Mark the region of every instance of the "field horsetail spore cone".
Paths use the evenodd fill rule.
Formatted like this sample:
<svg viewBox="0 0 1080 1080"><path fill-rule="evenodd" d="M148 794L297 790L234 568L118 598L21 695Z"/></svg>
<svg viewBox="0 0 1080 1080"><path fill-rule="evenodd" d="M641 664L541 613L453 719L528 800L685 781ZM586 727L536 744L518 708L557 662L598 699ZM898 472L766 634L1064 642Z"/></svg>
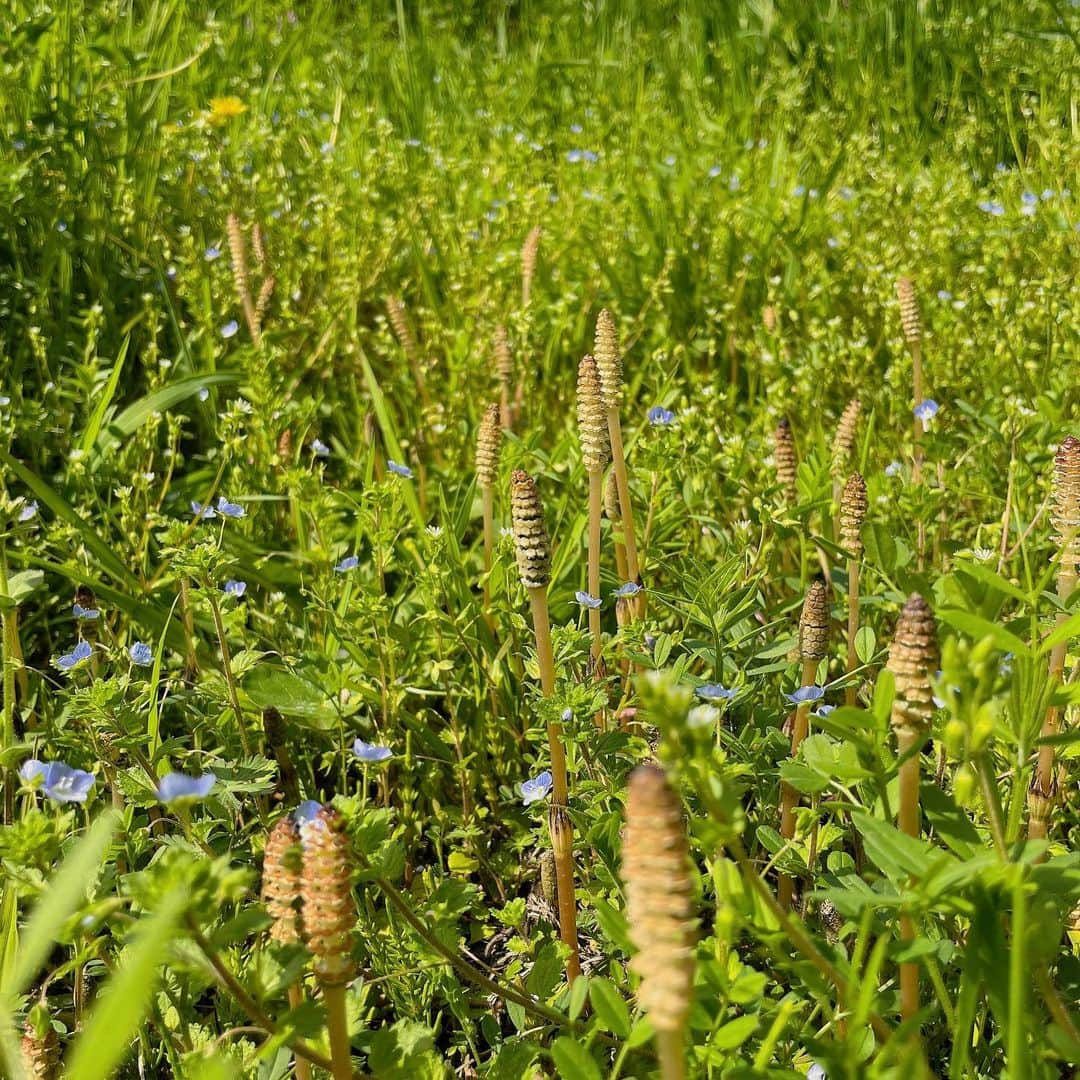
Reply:
<svg viewBox="0 0 1080 1080"><path fill-rule="evenodd" d="M490 614L490 588L488 580L492 565L495 541L494 524L494 492L498 470L502 436L499 405L492 403L486 408L478 430L475 454L475 467L477 482L481 491L483 522L484 582L483 586L484 612Z"/></svg>
<svg viewBox="0 0 1080 1080"><path fill-rule="evenodd" d="M494 346L496 373L500 388L500 422L503 429L509 431L513 426L513 408L512 401L514 377L514 369L513 356L506 327L501 324L495 327Z"/></svg>
<svg viewBox="0 0 1080 1080"><path fill-rule="evenodd" d="M785 508L792 508L797 501L797 458L789 419L785 417L780 422L775 430L773 438L774 446L774 462L777 480L780 486Z"/></svg>
<svg viewBox="0 0 1080 1080"><path fill-rule="evenodd" d="M610 451L609 434L598 369L593 357L585 356L579 364L577 388L577 417L582 456L588 479L589 500L587 574L587 591L592 598L599 598L601 590L600 573L601 521L603 509L603 471L607 463ZM595 672L599 672L601 656L601 613L598 607L589 607L592 664Z"/></svg>
<svg viewBox="0 0 1080 1080"><path fill-rule="evenodd" d="M313 968L322 992L326 1012L334 1080L350 1080L352 1072L345 994L345 987L356 975L352 954L352 937L357 915L350 880L351 855L343 821L336 811L324 807L301 826L303 855L302 884L302 918L308 947L313 956Z"/></svg>
<svg viewBox="0 0 1080 1080"><path fill-rule="evenodd" d="M236 214L229 214L227 220L227 234L234 286L242 307L246 324L253 341L258 345L261 338L255 303L252 298L246 252L246 244L241 224Z"/></svg>
<svg viewBox="0 0 1080 1080"><path fill-rule="evenodd" d="M829 638L829 607L827 586L821 581L816 581L811 586L804 601L799 626L799 645L801 672L801 687L811 687L815 685L818 666L827 653ZM781 835L787 840L792 840L795 834L798 793L789 784L781 783ZM808 700L798 702L793 721L791 740L791 756L795 756L809 729L809 712L812 702ZM781 874L778 883L778 899L785 908L790 908L793 897L793 881L787 874Z"/></svg>
<svg viewBox="0 0 1080 1080"><path fill-rule="evenodd" d="M25 1024L20 1048L24 1073L28 1080L55 1080L59 1076L60 1054L60 1045L58 1036L43 1008L33 1009Z"/></svg>
<svg viewBox="0 0 1080 1080"><path fill-rule="evenodd" d="M850 680L857 666L856 637L859 627L860 574L863 545L861 533L868 507L867 491L865 481L860 473L854 472L848 479L840 499L839 534L841 546L847 553L848 597L848 614L846 671ZM857 704L857 687L853 681L845 688L845 702L849 707Z"/></svg>
<svg viewBox="0 0 1080 1080"><path fill-rule="evenodd" d="M394 334L408 362L418 394L425 410L429 409L431 404L426 385L426 380L421 362L418 343L409 323L404 303L399 296L392 295L387 298L386 304L388 317Z"/></svg>
<svg viewBox="0 0 1080 1080"><path fill-rule="evenodd" d="M895 678L895 695L891 717L891 724L897 740L899 787L899 805L898 824L901 831L916 838L920 831L919 783L921 747L926 738L934 708L931 675L938 667L938 653L936 623L931 607L921 595L913 594L906 602L898 620L889 652L887 668ZM900 964L901 1014L905 1020L915 1015L919 1007L919 980L918 963ZM901 919L901 936L908 942L916 936L911 918L904 915Z"/></svg>
<svg viewBox="0 0 1080 1080"><path fill-rule="evenodd" d="M1057 593L1063 607L1058 613L1056 621L1059 628L1068 621L1069 615L1063 606L1076 589L1080 564L1080 440L1071 435L1063 440L1055 456L1054 465L1051 518L1055 533L1054 539L1058 548ZM1029 791L1029 815L1028 834L1030 839L1045 839L1049 834L1050 820L1058 791L1053 744L1044 743L1040 748ZM1068 646L1067 639L1054 646L1049 657L1049 676L1054 686L1062 680ZM1061 721L1061 706L1051 704L1047 709L1041 729L1041 737L1046 740L1059 733Z"/></svg>
<svg viewBox="0 0 1080 1080"><path fill-rule="evenodd" d="M897 282L897 291L903 335L912 358L912 407L917 408L924 399L923 358L922 349L923 331L917 293L913 282L908 277L900 277ZM914 453L912 477L913 484L920 484L922 480L923 452L921 445L923 433L923 423L917 416L913 422ZM926 529L924 521L920 518L917 528L919 565L921 570L925 551Z"/></svg>
<svg viewBox="0 0 1080 1080"><path fill-rule="evenodd" d="M636 1000L655 1028L662 1080L680 1080L685 1074L684 1036L692 1002L694 959L694 927L689 853L680 800L670 786L664 771L658 765L646 764L636 768L629 778L625 817L622 872L625 889L628 932L636 953L629 966L641 978Z"/></svg>
<svg viewBox="0 0 1080 1080"><path fill-rule="evenodd" d="M627 563L627 579L636 583L641 584L634 519L629 484L629 478L622 441L620 410L624 394L622 361L614 316L605 308L599 314L596 326L594 356L600 379L609 432L610 449L618 493ZM639 617L643 614L642 593L635 599L634 610Z"/></svg>
<svg viewBox="0 0 1080 1080"><path fill-rule="evenodd" d="M834 520L834 536L840 535L840 521L839 517L844 479L855 444L858 420L861 412L861 402L857 397L851 399L845 408L838 422L832 447L831 464L834 512L837 516Z"/></svg>
<svg viewBox="0 0 1080 1080"><path fill-rule="evenodd" d="M530 303L532 286L535 275L542 230L541 226L535 226L528 234L523 244L521 252L522 284L522 309L528 309Z"/></svg>

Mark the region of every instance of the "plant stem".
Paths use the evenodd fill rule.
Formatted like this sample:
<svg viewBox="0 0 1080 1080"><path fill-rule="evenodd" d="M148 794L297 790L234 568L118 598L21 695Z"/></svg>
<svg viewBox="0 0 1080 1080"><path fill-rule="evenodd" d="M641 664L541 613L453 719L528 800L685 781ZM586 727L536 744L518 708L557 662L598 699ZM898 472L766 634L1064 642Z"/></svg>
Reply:
<svg viewBox="0 0 1080 1080"><path fill-rule="evenodd" d="M618 407L607 409L609 437L623 526L623 541L626 549L627 575L628 580L640 584L640 578L633 511L630 493L628 473L624 453ZM643 613L642 592L632 603L631 609L639 618Z"/></svg>
<svg viewBox="0 0 1080 1080"><path fill-rule="evenodd" d="M913 406L918 406L923 400L923 374L921 341L915 340L909 342L913 368ZM922 485L923 452L922 447L923 423L917 416L914 421L914 455L912 475L912 483L917 487ZM926 538L926 527L920 512L917 527L917 542L918 570L924 570Z"/></svg>
<svg viewBox="0 0 1080 1080"><path fill-rule="evenodd" d="M660 1073L662 1080L683 1080L686 1074L685 1063L684 1037L682 1030L657 1030L655 1037L656 1046L660 1067Z"/></svg>
<svg viewBox="0 0 1080 1080"><path fill-rule="evenodd" d="M603 494L603 474L601 470L589 471L588 578L588 591L591 596L599 598L600 591L601 518ZM590 633L592 637L591 652L593 672L597 678L600 673L602 640L601 635L601 613L599 609L589 608Z"/></svg>
<svg viewBox="0 0 1080 1080"><path fill-rule="evenodd" d="M250 756L251 752L245 731L243 712L239 701L236 681L231 666L231 655L227 640L219 603L213 589L208 586L205 591L211 610L222 656L223 668L232 707L236 717L241 744L245 755Z"/></svg>
<svg viewBox="0 0 1080 1080"><path fill-rule="evenodd" d="M799 793L787 783L781 782L781 834L787 841L794 840L796 825L796 809L799 799ZM805 702L798 705L794 718L791 739L791 757L795 756L801 743L808 735L810 702ZM780 903L785 910L790 909L793 900L794 882L787 874L780 874L778 880L778 894ZM803 660L801 671L801 686L813 686L819 660Z"/></svg>
<svg viewBox="0 0 1080 1080"><path fill-rule="evenodd" d="M300 982L293 982L288 989L288 997L290 1009L295 1010L300 1008L304 1001L304 993ZM296 1080L311 1080L311 1068L309 1062L300 1056L295 1057L295 1070Z"/></svg>
<svg viewBox="0 0 1080 1080"><path fill-rule="evenodd" d="M860 565L859 559L849 558L847 562L848 582L848 615L846 672L849 678L859 664L856 649L856 638L859 627ZM853 682L845 688L845 705L853 707L857 706L857 687Z"/></svg>
<svg viewBox="0 0 1080 1080"><path fill-rule="evenodd" d="M485 615L491 626L490 595L490 585L489 578L493 562L494 538L493 489L486 485L482 490L484 577L483 588L483 607Z"/></svg>
<svg viewBox="0 0 1080 1080"><path fill-rule="evenodd" d="M13 637L15 609L4 608L0 622L2 637L0 644L0 661L2 668L3 717L0 738L0 750L5 752L14 744L14 706L15 684ZM11 823L14 811L14 795L16 784L13 770L5 765L3 812L3 820L6 825ZM8 591L8 574L6 546L0 543L0 593L6 596Z"/></svg>
<svg viewBox="0 0 1080 1080"><path fill-rule="evenodd" d="M352 1074L350 1044L347 1019L345 986L320 983L327 1016L327 1027L331 1051L332 1073L334 1080L351 1080Z"/></svg>
<svg viewBox="0 0 1080 1080"><path fill-rule="evenodd" d="M901 760L898 771L899 779L899 830L909 836L918 837L920 828L919 786L920 778L920 746L923 736L921 731L905 726L898 730L898 754ZM905 1021L911 1019L919 1010L919 964L910 962L900 964L900 984L901 1016ZM904 915L901 919L901 936L904 941L912 941L915 936L914 924L910 916Z"/></svg>
<svg viewBox="0 0 1080 1080"><path fill-rule="evenodd" d="M552 697L555 687L555 673L547 595L546 588L528 589L532 611L541 684L544 697ZM547 730L553 782L553 797L556 804L566 807L568 800L568 785L565 752L562 737L562 724L556 721L548 721Z"/></svg>

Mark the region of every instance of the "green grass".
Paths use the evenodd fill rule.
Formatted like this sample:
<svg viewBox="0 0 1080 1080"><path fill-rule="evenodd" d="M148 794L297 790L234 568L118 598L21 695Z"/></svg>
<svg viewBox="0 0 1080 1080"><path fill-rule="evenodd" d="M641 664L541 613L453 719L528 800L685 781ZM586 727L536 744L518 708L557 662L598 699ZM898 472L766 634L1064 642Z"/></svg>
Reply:
<svg viewBox="0 0 1080 1080"><path fill-rule="evenodd" d="M337 801L353 836L358 980L348 989L355 1069L380 1077L529 1076L542 1067L568 1077L656 1075L650 1028L636 1007L619 867L626 775L655 749L685 800L701 926L688 1055L690 1076L786 1076L820 1062L832 1077L918 1073L910 1031L898 1028L897 963L920 960L922 1048L934 1075L1058 1077L1079 1057L1080 939L1068 921L1077 897L1076 597L1057 597L1049 500L1055 448L1077 430L1077 87L1080 17L1071 3L548 4L295 5L247 0L217 9L198 1L15 3L0 18L0 582L5 618L4 828L0 832L0 1051L15 1076L15 1029L42 1003L78 1075L288 1076L296 1039L325 1055L323 1020L310 976L300 1009L287 1003L305 951L268 945L257 880L266 829L296 798ZM604 525L602 583L607 681L590 678L584 590L587 488L574 419L575 376L602 306L617 314L628 384L624 426L648 600L646 623L617 628L612 531ZM559 681L544 701L510 537L497 543L485 619L474 436L485 406L497 398L493 338L506 324L522 385L522 413L503 445L495 525L508 528L511 469L536 476L555 546L550 597ZM869 487L860 605L860 709L811 716L811 736L790 761L784 696L797 688L796 623L806 589L825 563L832 573L833 642L817 677L831 705L843 701L847 575L832 527L830 459L836 419L856 394L863 409L851 462ZM922 771L923 832L914 840L895 830L897 774L885 661L898 610L912 591L930 598L939 618L942 673ZM543 803L524 806L517 786L549 767L544 724L565 713L585 981L565 989L556 926L535 893L548 831ZM941 408L922 441L925 483L913 482L911 374L894 289L901 274L917 282L925 327L925 390ZM1028 785L1048 703L1062 705L1059 794L1047 849L1026 845ZM226 217L242 221L254 288L275 277L260 345L251 340L231 273ZM29 757L93 771L96 785L85 805L52 803L16 775ZM159 805L153 787L169 770L217 775L213 795L187 809ZM771 459L773 430L788 416L800 461L797 505L785 508ZM401 296L420 349L426 401L385 314L387 297ZM806 905L786 929L762 898L784 872ZM535 225L543 229L530 307L521 307L521 246ZM781 779L802 793L797 836L787 845L778 834ZM708 682L740 690L716 717L691 710ZM855 989L843 1003L805 948L809 941ZM390 763L363 765L351 753L354 738L391 747ZM246 516L194 520L191 502L240 504ZM1069 641L1064 687L1046 679L1054 640ZM90 587L101 618L72 620L75 587ZM56 666L84 635L94 656L68 672ZM837 942L819 914L827 898L843 920ZM919 929L906 953L897 921L901 907ZM263 731L267 706L284 715L284 736ZM266 233L266 266L249 247L255 225ZM652 405L675 411L671 427L647 422ZM130 660L136 641L151 646L151 667ZM227 579L247 582L242 598L220 596ZM623 685L620 658L643 674Z"/></svg>

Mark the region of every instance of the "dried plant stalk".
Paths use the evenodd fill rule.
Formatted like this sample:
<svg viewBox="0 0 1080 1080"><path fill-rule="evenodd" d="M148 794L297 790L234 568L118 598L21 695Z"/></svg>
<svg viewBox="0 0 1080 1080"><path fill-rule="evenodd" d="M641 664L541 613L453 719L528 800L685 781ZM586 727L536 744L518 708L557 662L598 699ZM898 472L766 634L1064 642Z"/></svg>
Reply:
<svg viewBox="0 0 1080 1080"><path fill-rule="evenodd" d="M937 669L938 655L935 618L929 604L921 595L913 594L906 602L896 626L886 667L895 677L895 693L891 722L897 741L899 784L899 829L910 836L917 837L920 831L919 785L920 781L920 751L928 730L934 706L931 673ZM919 1009L919 968L917 963L902 963L900 967L901 1016L905 1019L913 1017ZM901 918L901 937L908 942L915 937L914 923L907 915Z"/></svg>
<svg viewBox="0 0 1080 1080"><path fill-rule="evenodd" d="M573 833L572 824L565 807L556 802L551 805L549 813L549 829L556 876L560 939L569 949L566 965L567 980L572 983L581 973L581 969L577 927L576 905L573 862Z"/></svg>
<svg viewBox="0 0 1080 1080"><path fill-rule="evenodd" d="M649 1015L656 1033L663 1080L680 1080L685 1074L684 1034L691 1006L694 965L692 891L689 854L680 802L659 765L648 764L637 767L629 778L624 830L622 875L625 886L629 934L637 952L629 965L639 975L638 1004Z"/></svg>
<svg viewBox="0 0 1080 1080"><path fill-rule="evenodd" d="M245 320L254 343L259 344L261 337L255 307L251 294L246 255L246 247L242 227L236 214L229 213L227 220L227 233L234 287L243 310Z"/></svg>
<svg viewBox="0 0 1080 1080"><path fill-rule="evenodd" d="M504 430L512 430L514 414L511 398L514 380L514 367L512 354L506 327L501 324L495 327L494 345L496 372L500 387L500 422Z"/></svg>
<svg viewBox="0 0 1080 1080"><path fill-rule="evenodd" d="M1055 456L1054 466L1052 523L1055 530L1054 538L1059 550L1056 585L1058 596L1063 605L1076 589L1080 564L1080 440L1070 434L1062 442ZM1044 744L1040 748L1028 795L1029 811L1028 835L1030 839L1044 839L1048 836L1053 807L1057 801L1058 789L1053 746ZM1054 686L1062 680L1069 641L1061 641L1052 649L1049 660L1049 676ZM1043 740L1059 733L1061 722L1061 708L1055 704L1047 708L1040 734ZM1059 628L1070 618L1065 610L1059 610L1056 621Z"/></svg>
<svg viewBox="0 0 1080 1080"><path fill-rule="evenodd" d="M804 601L799 623L799 641L801 665L801 686L814 686L818 666L827 653L829 634L828 591L823 581L816 581L811 586ZM799 798L798 792L788 784L781 783L781 835L788 840L794 839L796 826L796 810ZM795 756L801 743L808 735L810 702L803 702L797 706L792 726L791 755ZM780 874L778 881L778 899L785 910L791 907L795 883L787 874Z"/></svg>
<svg viewBox="0 0 1080 1080"><path fill-rule="evenodd" d="M610 449L618 493L627 565L627 580L641 584L633 510L621 431L620 408L624 395L622 362L614 316L605 308L599 314L596 326L594 356L600 379L609 432ZM643 613L643 591L631 609L639 618Z"/></svg>
<svg viewBox="0 0 1080 1080"><path fill-rule="evenodd" d="M848 553L847 564L848 586L848 614L846 671L849 676L859 666L855 645L859 624L858 610L859 606L861 559L863 548L861 532L868 506L866 484L862 476L856 472L849 477L840 500L839 531L841 545ZM845 690L845 703L850 706L857 705L857 687L852 683Z"/></svg>
<svg viewBox="0 0 1080 1080"><path fill-rule="evenodd" d="M484 571L483 598L485 611L490 611L490 586L488 580L492 565L495 539L494 532L494 487L497 477L501 445L500 413L498 404L492 403L486 409L478 430L475 457L476 478L481 490L483 521Z"/></svg>
<svg viewBox="0 0 1080 1080"><path fill-rule="evenodd" d="M780 485L785 504L789 507L794 506L797 500L797 458L789 420L785 417L780 422L774 432L774 461L777 479Z"/></svg>
<svg viewBox="0 0 1080 1080"><path fill-rule="evenodd" d="M610 452L609 435L599 373L594 358L586 355L579 364L577 391L577 416L582 455L588 477L589 497L587 579L589 595L599 598L600 594L600 554L603 493L603 471ZM594 671L599 672L601 657L601 614L599 609L589 608L589 619L591 639L591 654Z"/></svg>
<svg viewBox="0 0 1080 1080"><path fill-rule="evenodd" d="M528 234L521 250L522 278L522 309L528 309L530 302L532 285L535 275L539 246L542 235L542 230L541 226L535 226Z"/></svg>

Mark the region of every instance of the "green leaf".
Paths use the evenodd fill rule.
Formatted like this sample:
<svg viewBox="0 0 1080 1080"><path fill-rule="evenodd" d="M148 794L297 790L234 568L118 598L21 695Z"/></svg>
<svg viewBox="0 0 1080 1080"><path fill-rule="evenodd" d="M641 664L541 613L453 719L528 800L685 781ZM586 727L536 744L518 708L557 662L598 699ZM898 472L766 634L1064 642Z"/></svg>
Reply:
<svg viewBox="0 0 1080 1080"><path fill-rule="evenodd" d="M157 970L163 962L172 943L176 927L187 899L183 891L177 890L167 895L158 910L138 927L133 941L125 950L114 972L101 994L71 1054L71 1060L65 1074L66 1080L104 1080L113 1075L116 1067L128 1051L130 1042L150 1004L157 980Z"/></svg>
<svg viewBox="0 0 1080 1080"><path fill-rule="evenodd" d="M101 391L92 415L82 438L81 448L84 454L89 452L97 439L103 420L115 394L116 390L130 344L130 335L126 335L121 345L115 362L106 385Z"/></svg>
<svg viewBox="0 0 1080 1080"><path fill-rule="evenodd" d="M869 664L874 654L876 646L876 634L870 626L862 626L857 630L854 642L856 654L861 664Z"/></svg>
<svg viewBox="0 0 1080 1080"><path fill-rule="evenodd" d="M551 1048L551 1054L560 1080L601 1080L602 1074L596 1062L579 1042L567 1036L562 1036L555 1041Z"/></svg>
<svg viewBox="0 0 1080 1080"><path fill-rule="evenodd" d="M897 564L897 548L890 529L878 522L870 522L863 526L863 539L868 561L888 573L895 569Z"/></svg>
<svg viewBox="0 0 1080 1080"><path fill-rule="evenodd" d="M289 719L297 719L318 730L331 730L338 722L338 715L326 694L317 683L311 682L299 674L264 664L252 670L243 680L242 687L245 694L258 709L275 708Z"/></svg>
<svg viewBox="0 0 1080 1080"><path fill-rule="evenodd" d="M612 983L607 979L600 977L590 979L589 996L597 1017L606 1030L621 1038L627 1037L630 1031L630 1012L626 1002Z"/></svg>
<svg viewBox="0 0 1080 1080"><path fill-rule="evenodd" d="M1067 642L1080 635L1080 612L1077 612L1064 621L1041 641L1038 651L1041 654L1049 653L1058 643Z"/></svg>
<svg viewBox="0 0 1080 1080"><path fill-rule="evenodd" d="M25 570L9 575L7 594L0 594L0 607L9 609L20 606L31 593L37 589L44 583L45 577L43 572L39 570Z"/></svg>
<svg viewBox="0 0 1080 1080"><path fill-rule="evenodd" d="M1029 655L1031 650L1024 641L997 623L970 612L959 609L946 609L938 612L939 619L977 642L988 637L992 639L997 647L1005 651L1011 651L1020 656Z"/></svg>
<svg viewBox="0 0 1080 1080"><path fill-rule="evenodd" d="M721 1050L733 1050L740 1046L751 1036L758 1026L759 1018L757 1014L748 1014L737 1018L721 1026L710 1038L710 1045Z"/></svg>

